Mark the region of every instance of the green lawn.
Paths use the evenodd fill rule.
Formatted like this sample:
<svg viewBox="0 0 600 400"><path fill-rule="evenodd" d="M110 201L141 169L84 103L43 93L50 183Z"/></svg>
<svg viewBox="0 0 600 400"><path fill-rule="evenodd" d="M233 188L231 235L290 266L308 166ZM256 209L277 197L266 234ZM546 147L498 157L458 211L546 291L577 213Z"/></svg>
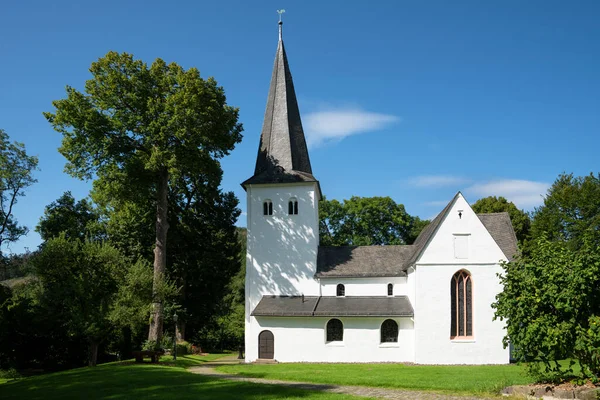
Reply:
<svg viewBox="0 0 600 400"><path fill-rule="evenodd" d="M496 395L506 386L531 383L532 379L527 376L524 367L515 365L481 366L433 366L390 364L286 364L264 365L221 365L217 368L223 372L239 374L250 377L332 384L381 387L445 392L447 393Z"/></svg>
<svg viewBox="0 0 600 400"><path fill-rule="evenodd" d="M100 399L122 399L209 400L232 399L249 400L270 399L344 400L357 399L356 397L315 392L264 385L230 381L206 377L188 372L184 368L217 358L219 356L211 355L206 357L188 356L180 357L176 363L146 364L137 364L130 362L105 364L94 368L84 368L10 381L0 384L0 399L56 400L79 399L91 400ZM170 358L163 358L164 362Z"/></svg>

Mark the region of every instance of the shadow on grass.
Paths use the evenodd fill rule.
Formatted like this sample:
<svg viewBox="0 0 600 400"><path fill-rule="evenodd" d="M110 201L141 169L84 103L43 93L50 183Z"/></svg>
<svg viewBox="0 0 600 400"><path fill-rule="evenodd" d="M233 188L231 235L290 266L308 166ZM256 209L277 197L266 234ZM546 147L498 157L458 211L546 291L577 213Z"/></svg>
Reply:
<svg viewBox="0 0 600 400"><path fill-rule="evenodd" d="M297 389L230 381L192 374L182 369L158 365L124 363L100 366L95 368L84 368L53 374L28 378L6 383L0 386L0 398L4 400L13 399L47 400L60 399L166 399L191 400L236 399L247 400L270 399L309 399L333 398L328 395Z"/></svg>

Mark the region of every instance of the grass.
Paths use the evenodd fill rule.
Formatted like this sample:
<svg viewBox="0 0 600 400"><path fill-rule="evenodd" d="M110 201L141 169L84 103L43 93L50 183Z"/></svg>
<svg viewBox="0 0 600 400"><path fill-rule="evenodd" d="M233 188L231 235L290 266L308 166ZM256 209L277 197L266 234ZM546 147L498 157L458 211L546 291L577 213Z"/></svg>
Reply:
<svg viewBox="0 0 600 400"><path fill-rule="evenodd" d="M204 362L216 359L218 355L210 355L205 357L191 356L179 357L176 363L166 357L158 364L136 364L132 362L109 363L92 368L82 368L56 373L14 380L0 384L0 398L4 400L24 399L33 400L53 400L78 399L95 400L104 399L119 400L123 399L204 400L236 399L245 400L273 400L277 399L298 400L344 400L357 399L356 397L316 392L273 386L223 380L194 374L183 369L190 366L199 365Z"/></svg>
<svg viewBox="0 0 600 400"><path fill-rule="evenodd" d="M391 364L282 364L268 365L243 364L218 366L219 371L238 374L249 377L330 384L380 387L462 394L497 395L504 387L512 385L530 384L533 380L525 374L525 367L513 365L459 366L434 366Z"/></svg>

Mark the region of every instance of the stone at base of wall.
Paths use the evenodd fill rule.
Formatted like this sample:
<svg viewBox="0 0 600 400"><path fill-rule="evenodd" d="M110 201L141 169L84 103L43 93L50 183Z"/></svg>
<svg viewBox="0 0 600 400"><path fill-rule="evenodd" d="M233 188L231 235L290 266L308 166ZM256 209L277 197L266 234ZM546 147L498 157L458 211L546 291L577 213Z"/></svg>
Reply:
<svg viewBox="0 0 600 400"><path fill-rule="evenodd" d="M550 385L546 386L539 385L531 386L523 385L525 386L511 386L503 389L502 394L504 396L511 396L526 399L542 399L546 400L563 399L597 400L600 396L600 389L596 388L583 387L567 390L554 388Z"/></svg>

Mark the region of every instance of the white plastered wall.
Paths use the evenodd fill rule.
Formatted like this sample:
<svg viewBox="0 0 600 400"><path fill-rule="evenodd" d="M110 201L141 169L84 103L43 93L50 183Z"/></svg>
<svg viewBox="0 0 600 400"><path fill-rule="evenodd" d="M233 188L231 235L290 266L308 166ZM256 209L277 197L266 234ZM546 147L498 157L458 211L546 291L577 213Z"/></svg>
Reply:
<svg viewBox="0 0 600 400"><path fill-rule="evenodd" d="M399 335L397 343L380 343L380 326L386 318L380 317L339 317L344 326L343 342L326 343L326 323L331 318L321 317L300 317L296 318L268 317L260 317L256 319L259 326L255 341L258 342L258 333L263 330L270 330L274 336L274 359L280 362L414 362L414 344L413 323L411 318L391 318L399 324Z"/></svg>
<svg viewBox="0 0 600 400"><path fill-rule="evenodd" d="M502 339L505 334L504 325L501 321L493 321L494 312L491 305L502 288L496 273L502 272L498 260L507 260L491 236L463 197L459 195L451 209L417 262L415 276L416 298L413 304L415 311L415 362L423 364L503 364L509 362L509 350L503 348ZM450 339L450 284L453 274L462 269L467 270L472 276L473 306L473 339ZM455 259L454 235L468 235L468 249L466 258Z"/></svg>
<svg viewBox="0 0 600 400"><path fill-rule="evenodd" d="M319 237L318 228L318 189L316 183L301 183L299 184L263 185L250 185L247 189L247 245L245 303L246 322L245 326L246 362L253 361L258 357L258 336L261 330L255 318L250 315L263 295L297 295L318 296L320 287L318 281L314 278ZM290 199L298 200L298 215L288 215L288 203ZM273 215L267 216L263 215L263 203L267 199L273 203Z"/></svg>
<svg viewBox="0 0 600 400"><path fill-rule="evenodd" d="M323 296L336 296L337 284L343 284L345 288L345 296L387 296L387 288L389 283L393 284L393 295L398 296L402 295L410 297L407 287L407 277L387 277L383 278L379 277L373 278L331 278L321 278L321 292Z"/></svg>

